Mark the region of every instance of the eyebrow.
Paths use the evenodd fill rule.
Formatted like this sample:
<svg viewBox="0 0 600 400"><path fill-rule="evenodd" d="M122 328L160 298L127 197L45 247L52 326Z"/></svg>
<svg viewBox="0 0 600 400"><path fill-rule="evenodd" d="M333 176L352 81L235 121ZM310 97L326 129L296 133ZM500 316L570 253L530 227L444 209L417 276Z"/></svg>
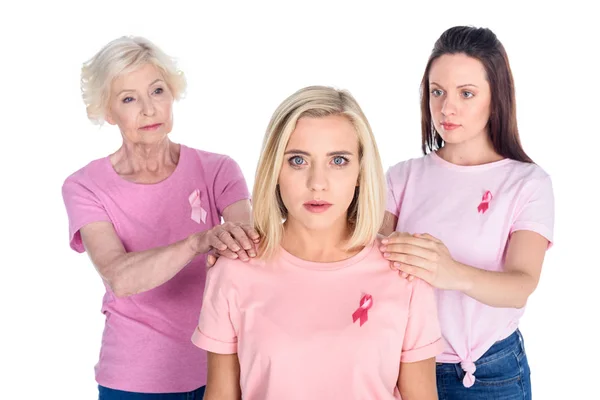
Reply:
<svg viewBox="0 0 600 400"><path fill-rule="evenodd" d="M300 155L311 156L311 154L305 151L295 149L291 149L287 151L283 154L289 155L287 154L296 154ZM327 156L343 156L348 155L352 156L353 154L352 152L346 151L333 151L335 152L331 152L327 153Z"/></svg>
<svg viewBox="0 0 600 400"><path fill-rule="evenodd" d="M136 90L132 89L125 89L121 91L116 95L119 96L125 92L133 92ZM149 85L150 88L152 86L158 82L165 82L162 79L158 78Z"/></svg>
<svg viewBox="0 0 600 400"><path fill-rule="evenodd" d="M457 88L469 87L469 86L478 88L478 86L474 84L465 84L457 86ZM435 82L430 82L431 85L435 85L441 87L443 86Z"/></svg>

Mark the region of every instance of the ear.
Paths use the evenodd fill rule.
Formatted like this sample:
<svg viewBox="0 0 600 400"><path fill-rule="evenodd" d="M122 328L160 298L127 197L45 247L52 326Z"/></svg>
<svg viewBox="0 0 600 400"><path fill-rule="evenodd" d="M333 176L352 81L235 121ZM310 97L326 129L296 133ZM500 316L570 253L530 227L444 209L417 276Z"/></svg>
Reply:
<svg viewBox="0 0 600 400"><path fill-rule="evenodd" d="M112 125L116 125L116 123L111 111L110 107L107 107L104 117L105 121L109 124Z"/></svg>

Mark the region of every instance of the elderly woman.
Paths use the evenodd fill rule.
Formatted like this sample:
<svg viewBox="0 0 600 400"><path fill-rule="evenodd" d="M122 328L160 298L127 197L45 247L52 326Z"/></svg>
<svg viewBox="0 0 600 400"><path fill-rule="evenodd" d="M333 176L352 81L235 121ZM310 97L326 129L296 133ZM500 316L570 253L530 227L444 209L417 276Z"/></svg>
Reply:
<svg viewBox="0 0 600 400"><path fill-rule="evenodd" d="M226 257L247 260L255 255L258 235L251 226L251 210L249 191L238 164L227 156L194 149L172 142L168 136L173 126L172 108L174 100L180 98L186 86L184 75L177 69L174 61L148 40L138 37L122 37L107 44L82 68L82 91L89 119L99 123L105 121L119 128L123 141L121 147L111 155L92 161L66 179L63 186L63 196L69 220L70 247L78 252L86 251L107 287L102 309L106 319L99 360L96 371L100 399L202 399L206 379L206 353L192 344L189 337L196 327L205 284L207 253L213 250Z"/></svg>

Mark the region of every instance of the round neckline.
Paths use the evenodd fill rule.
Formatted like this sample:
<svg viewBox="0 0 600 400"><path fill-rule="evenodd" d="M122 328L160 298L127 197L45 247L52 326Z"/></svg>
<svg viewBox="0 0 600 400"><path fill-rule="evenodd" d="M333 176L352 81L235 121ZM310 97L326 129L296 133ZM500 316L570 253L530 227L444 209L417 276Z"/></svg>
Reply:
<svg viewBox="0 0 600 400"><path fill-rule="evenodd" d="M175 178L174 177L179 174L179 171L183 169L182 164L186 158L186 148L183 144L179 144L180 148L179 158L174 170L168 177L159 182L149 184L132 182L123 178L117 173L112 164L110 159L110 155L105 157L105 161L106 165L114 179L119 185L139 188L142 187L154 188L159 187L166 184Z"/></svg>
<svg viewBox="0 0 600 400"><path fill-rule="evenodd" d="M498 167L506 164L512 161L510 158L504 158L500 160L478 165L472 165L468 166L455 164L448 161L439 156L436 151L433 151L428 154L435 163L445 168L454 170L459 171L470 172L486 170Z"/></svg>
<svg viewBox="0 0 600 400"><path fill-rule="evenodd" d="M318 262L305 260L291 254L281 246L279 248L282 258L296 266L305 269L328 271L326 270L336 270L349 267L363 260L373 249L375 245L375 241L371 244L367 245L360 251L356 254L346 259L332 262Z"/></svg>

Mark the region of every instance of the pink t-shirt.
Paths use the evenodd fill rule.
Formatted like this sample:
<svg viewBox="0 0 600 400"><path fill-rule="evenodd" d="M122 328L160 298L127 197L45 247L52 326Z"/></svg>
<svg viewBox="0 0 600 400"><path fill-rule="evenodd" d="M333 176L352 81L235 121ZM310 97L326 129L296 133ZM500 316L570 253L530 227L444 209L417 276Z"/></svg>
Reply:
<svg viewBox="0 0 600 400"><path fill-rule="evenodd" d="M507 159L479 166L460 166L447 162L435 153L430 153L426 156L398 163L388 170L388 210L398 217L397 231L412 233L429 233L444 242L454 259L464 264L491 271L502 271L504 267L504 257L510 235L516 230L527 230L539 233L553 243L554 201L551 179L538 165ZM509 336L517 327L525 309L496 308L485 305L458 291L436 290L439 317L445 345L443 353L436 358L438 362L461 363L465 371L473 370L475 362L497 341Z"/></svg>
<svg viewBox="0 0 600 400"><path fill-rule="evenodd" d="M211 352L223 354L237 353L241 370L240 382L243 398L248 400L341 399L389 399L400 398L396 388L400 362L413 362L433 357L440 353L442 344L432 287L418 279L411 283L398 278L375 245L369 245L356 255L344 261L329 263L319 263L304 261L281 249L276 257L268 262L255 259L248 263L222 258L208 273L204 301L197 328L192 337L193 343ZM367 310L361 322L360 314L353 323L353 315L359 308Z"/></svg>
<svg viewBox="0 0 600 400"><path fill-rule="evenodd" d="M97 221L111 221L127 252L142 251L181 240L195 232L206 230L220 223L223 210L232 203L249 197L247 186L238 165L229 157L197 150L181 145L179 162L171 176L157 184L137 184L122 179L114 170L108 157L93 161L67 178L63 186L63 196L68 215L70 245L76 252L84 252L79 230L87 224ZM149 291L124 298L117 298L107 286L101 309L106 317L99 360L96 366L96 381L103 386L126 391L156 393L191 391L206 384L206 353L189 343L189 334L196 328L206 277L205 254L193 260L168 282Z"/></svg>

